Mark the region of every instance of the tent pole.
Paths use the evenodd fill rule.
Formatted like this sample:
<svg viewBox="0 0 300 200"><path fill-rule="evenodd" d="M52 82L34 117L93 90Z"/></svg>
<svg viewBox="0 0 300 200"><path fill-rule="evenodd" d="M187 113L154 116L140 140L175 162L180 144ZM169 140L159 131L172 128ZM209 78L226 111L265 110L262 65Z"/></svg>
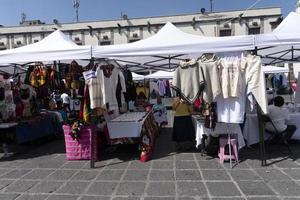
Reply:
<svg viewBox="0 0 300 200"><path fill-rule="evenodd" d="M169 66L169 69L171 69L171 58L169 54L168 59L169 64L168 62Z"/></svg>
<svg viewBox="0 0 300 200"><path fill-rule="evenodd" d="M261 164L262 166L266 166L266 159L265 154L266 154L265 150L265 146L264 137L265 139L264 132L264 126L262 122L262 112L261 108L257 103L256 108L257 106L257 115L258 123L260 138L260 148ZM253 52L254 55L257 55L257 50L258 50L256 46L255 49Z"/></svg>
<svg viewBox="0 0 300 200"><path fill-rule="evenodd" d="M98 133L92 130L91 131L91 138L90 151L91 155L90 156L90 168L95 168L94 152L94 142L95 144L94 138L94 134L96 134ZM93 59L91 56L90 63L92 62L94 66ZM85 98L84 96L83 98Z"/></svg>
<svg viewBox="0 0 300 200"><path fill-rule="evenodd" d="M289 82L289 90L291 90L291 75L290 66L288 66L289 68L288 76ZM292 59L291 57L293 63L294 61L294 47L293 45L291 49L292 51ZM294 95L290 93L290 100L292 104L292 95Z"/></svg>

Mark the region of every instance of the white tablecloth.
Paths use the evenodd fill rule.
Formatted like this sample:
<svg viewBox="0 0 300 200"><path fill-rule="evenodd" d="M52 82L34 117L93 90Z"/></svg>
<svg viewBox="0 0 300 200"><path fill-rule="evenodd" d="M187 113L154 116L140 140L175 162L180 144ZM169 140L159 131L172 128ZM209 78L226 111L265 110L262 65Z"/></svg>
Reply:
<svg viewBox="0 0 300 200"><path fill-rule="evenodd" d="M129 113L123 114L108 122L107 123L108 130L110 138L111 139L129 137L140 137L142 126L147 116L147 112L133 112Z"/></svg>
<svg viewBox="0 0 300 200"><path fill-rule="evenodd" d="M257 118L257 114L247 114L246 116L246 120L245 125L243 130L243 134L248 146L252 145L253 144L259 143L259 131ZM297 129L292 137L292 139L300 140L300 113L290 113L289 116L290 120L288 120L287 124L291 125L295 125L297 128ZM269 136L270 135L266 133L265 135L265 139L267 139Z"/></svg>
<svg viewBox="0 0 300 200"><path fill-rule="evenodd" d="M239 124L227 123L217 123L215 129L211 129L205 128L203 123L200 119L199 121L197 116L192 116L196 134L196 138L197 146L201 144L201 141L203 134L210 135L210 134L215 135L228 134L228 129L230 134L237 134L238 138L238 141L239 149L245 146L245 142L243 137L241 129Z"/></svg>

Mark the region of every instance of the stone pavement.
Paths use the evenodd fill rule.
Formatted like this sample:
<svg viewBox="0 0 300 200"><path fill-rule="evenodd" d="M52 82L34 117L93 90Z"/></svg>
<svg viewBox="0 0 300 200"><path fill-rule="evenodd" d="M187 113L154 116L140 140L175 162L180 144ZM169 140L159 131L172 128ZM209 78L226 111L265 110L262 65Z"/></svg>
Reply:
<svg viewBox="0 0 300 200"><path fill-rule="evenodd" d="M196 152L175 153L171 138L171 129L166 129L158 138L153 160L144 164L137 160L138 151L130 152L131 148L124 148L114 153L101 153L101 161L96 163L96 169L90 169L89 161L65 161L64 144L62 139L53 141L28 150L6 161L0 161L0 200L8 200L12 199L21 200L99 200L134 200L138 199L149 200L165 200L222 199L268 199L272 200L281 199L289 200L300 199L300 153L299 144L292 144L293 156L286 157L287 151L284 147L272 146L268 161L269 167L260 167L258 148L245 149L240 152L241 163L231 169L228 163L220 165L217 158L205 157Z"/></svg>

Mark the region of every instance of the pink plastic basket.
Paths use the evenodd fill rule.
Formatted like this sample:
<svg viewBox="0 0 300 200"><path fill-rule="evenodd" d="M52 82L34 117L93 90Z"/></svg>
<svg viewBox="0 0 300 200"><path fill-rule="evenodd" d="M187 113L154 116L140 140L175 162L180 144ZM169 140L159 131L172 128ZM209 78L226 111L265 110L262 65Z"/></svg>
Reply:
<svg viewBox="0 0 300 200"><path fill-rule="evenodd" d="M63 125L64 136L65 140L66 152L66 156L67 160L90 160L91 158L91 137L93 134L94 138L94 146L93 144L94 152L94 159L98 161L97 138L97 134L95 130L96 130L94 126L87 126L83 128L82 127L80 138L77 140L72 138L70 134L71 132L71 126L67 125Z"/></svg>

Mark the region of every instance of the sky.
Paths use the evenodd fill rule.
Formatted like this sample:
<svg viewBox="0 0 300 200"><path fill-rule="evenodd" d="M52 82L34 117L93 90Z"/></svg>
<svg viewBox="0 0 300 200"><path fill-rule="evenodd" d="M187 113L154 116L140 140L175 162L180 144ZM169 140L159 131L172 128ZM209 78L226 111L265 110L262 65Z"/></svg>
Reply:
<svg viewBox="0 0 300 200"><path fill-rule="evenodd" d="M79 21L89 21L115 19L121 19L121 13L126 13L129 19L130 18L172 15L180 14L199 13L201 8L205 8L208 12L210 9L210 0L80 0L79 15ZM73 7L73 0L0 0L0 25L9 26L17 26L21 20L21 14L23 11L26 15L26 20L39 19L43 22L48 23L53 23L53 19L57 19L61 23L75 22L76 18L75 11ZM286 16L289 12L294 11L297 0L213 0L213 11L241 10L245 10L250 7L255 3L258 2L253 8L264 7L269 7L278 6L282 8L283 15Z"/></svg>

